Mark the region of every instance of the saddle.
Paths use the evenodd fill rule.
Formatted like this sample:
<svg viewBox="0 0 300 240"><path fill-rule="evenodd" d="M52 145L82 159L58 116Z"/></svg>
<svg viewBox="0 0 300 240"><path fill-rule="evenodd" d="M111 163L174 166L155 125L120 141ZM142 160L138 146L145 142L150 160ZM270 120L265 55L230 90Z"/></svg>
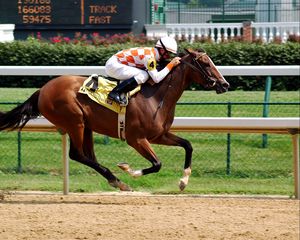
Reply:
<svg viewBox="0 0 300 240"><path fill-rule="evenodd" d="M117 86L118 82L116 79L111 78L102 76L95 74L93 74L85 80L83 84L79 90L80 93L88 95L90 99L91 99L101 105L117 113L125 112L126 106L120 106L119 104L108 99L108 95L111 90L115 87ZM140 85L133 90L121 97L125 97L127 101L127 105L128 104L130 97L137 93L141 89Z"/></svg>
<svg viewBox="0 0 300 240"><path fill-rule="evenodd" d="M118 115L118 135L121 140L126 140L125 129L125 122L126 106L121 106L117 103L108 99L108 94L113 88L117 86L118 82L117 80L109 78L102 76L98 76L97 74L93 74L85 80L82 86L80 87L79 92L80 93L88 95L88 97L97 103L117 113ZM128 105L129 98L138 92L141 88L140 84L133 90L123 96L121 96L126 98Z"/></svg>

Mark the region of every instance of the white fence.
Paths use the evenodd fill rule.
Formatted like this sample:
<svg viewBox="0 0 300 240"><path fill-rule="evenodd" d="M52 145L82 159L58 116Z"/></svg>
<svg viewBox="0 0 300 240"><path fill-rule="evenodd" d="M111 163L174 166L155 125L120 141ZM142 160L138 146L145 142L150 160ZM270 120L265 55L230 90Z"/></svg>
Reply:
<svg viewBox="0 0 300 240"><path fill-rule="evenodd" d="M225 41L231 38L236 37L238 38L242 36L242 32L244 27L243 23L199 23L195 24L167 24L155 25L145 24L146 36L150 38L157 38L168 35L175 37L179 39L186 39L192 42L197 38L209 38L213 41L219 43L223 37ZM249 27L254 38L255 39L260 39L264 42L272 42L275 37L280 38L282 42L286 42L289 35L293 35L300 36L300 29L299 22L251 22Z"/></svg>
<svg viewBox="0 0 300 240"><path fill-rule="evenodd" d="M300 33L300 26L299 22L282 22L278 23L278 22L255 22L251 24L252 30L253 28L253 33L256 39L262 39L263 42L272 42L275 38L279 39L279 38L283 41L281 42L286 42L289 36L290 35L294 35L299 37Z"/></svg>
<svg viewBox="0 0 300 240"><path fill-rule="evenodd" d="M198 24L176 24L154 25L145 25L146 31L146 36L150 38L158 38L164 36L169 35L175 38L176 36L179 40L183 39L187 39L192 43L196 37L200 39L203 38L207 39L210 38L215 42L221 42L221 31L224 31L224 41L231 37L240 37L243 26L243 23L200 23Z"/></svg>
<svg viewBox="0 0 300 240"><path fill-rule="evenodd" d="M46 76L69 75L83 75L87 76L95 73L101 75L105 75L104 66L0 66L0 75L9 76L22 76L26 75L33 76L43 75ZM298 76L300 72L300 65L278 65L274 66L216 66L224 76Z"/></svg>
<svg viewBox="0 0 300 240"><path fill-rule="evenodd" d="M172 131L203 132L224 132L228 133L232 132L241 133L274 133L289 134L292 136L293 148L294 176L295 197L300 200L299 151L299 144L300 118L175 118L174 122L172 126ZM104 66L92 66L88 67L76 66L6 66L0 66L0 75L44 75L49 76L73 74L78 75L89 75L95 73L104 75ZM300 68L299 64L294 66L218 66L218 68L223 75L238 76L298 76ZM23 131L56 131L56 128L44 118L37 118L39 119L29 121ZM64 171L64 194L69 193L69 185L68 172L69 172L68 157L67 138L64 134L62 138L63 147Z"/></svg>

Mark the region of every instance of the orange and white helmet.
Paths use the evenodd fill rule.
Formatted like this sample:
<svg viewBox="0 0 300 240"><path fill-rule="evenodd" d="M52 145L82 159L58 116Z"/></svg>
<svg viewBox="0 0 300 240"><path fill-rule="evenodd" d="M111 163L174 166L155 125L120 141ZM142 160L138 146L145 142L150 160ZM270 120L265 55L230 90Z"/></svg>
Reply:
<svg viewBox="0 0 300 240"><path fill-rule="evenodd" d="M177 50L178 48L176 40L174 38L167 36L166 37L162 37L162 38L158 40L155 46L156 47L162 48L172 53L177 54Z"/></svg>

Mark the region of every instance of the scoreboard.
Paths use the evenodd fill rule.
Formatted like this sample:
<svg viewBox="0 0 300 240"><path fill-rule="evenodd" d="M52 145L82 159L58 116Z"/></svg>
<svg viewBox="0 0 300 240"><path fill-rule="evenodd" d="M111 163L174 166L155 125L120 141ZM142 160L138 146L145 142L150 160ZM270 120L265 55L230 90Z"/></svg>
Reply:
<svg viewBox="0 0 300 240"><path fill-rule="evenodd" d="M0 0L0 23L29 24L35 25L40 24L44 24L48 25L55 24L101 24L132 24L132 0L54 0Z"/></svg>
<svg viewBox="0 0 300 240"><path fill-rule="evenodd" d="M24 29L36 30L43 29L69 29L71 28L75 30L94 29L109 29L110 27L114 29L127 29L130 31L132 23L132 0L0 0L0 24L9 23L16 24L16 29Z"/></svg>

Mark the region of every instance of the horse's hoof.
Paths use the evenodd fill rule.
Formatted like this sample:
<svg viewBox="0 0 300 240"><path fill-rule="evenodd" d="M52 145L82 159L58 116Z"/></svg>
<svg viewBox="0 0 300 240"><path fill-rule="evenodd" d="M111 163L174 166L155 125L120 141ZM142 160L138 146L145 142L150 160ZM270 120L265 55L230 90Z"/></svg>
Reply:
<svg viewBox="0 0 300 240"><path fill-rule="evenodd" d="M110 185L115 188L118 188L122 191L133 191L129 186L122 182L118 180L114 181L109 182Z"/></svg>
<svg viewBox="0 0 300 240"><path fill-rule="evenodd" d="M119 189L122 191L133 191L128 185L122 182L120 182L119 185Z"/></svg>
<svg viewBox="0 0 300 240"><path fill-rule="evenodd" d="M128 172L130 168L129 165L130 164L124 163L120 163L116 165L121 169L126 172Z"/></svg>
<svg viewBox="0 0 300 240"><path fill-rule="evenodd" d="M185 189L186 185L186 183L182 180L180 180L179 185L180 192L181 191L183 191Z"/></svg>
<svg viewBox="0 0 300 240"><path fill-rule="evenodd" d="M109 183L108 181L109 185L115 188L118 188L119 184L118 181L109 181Z"/></svg>

